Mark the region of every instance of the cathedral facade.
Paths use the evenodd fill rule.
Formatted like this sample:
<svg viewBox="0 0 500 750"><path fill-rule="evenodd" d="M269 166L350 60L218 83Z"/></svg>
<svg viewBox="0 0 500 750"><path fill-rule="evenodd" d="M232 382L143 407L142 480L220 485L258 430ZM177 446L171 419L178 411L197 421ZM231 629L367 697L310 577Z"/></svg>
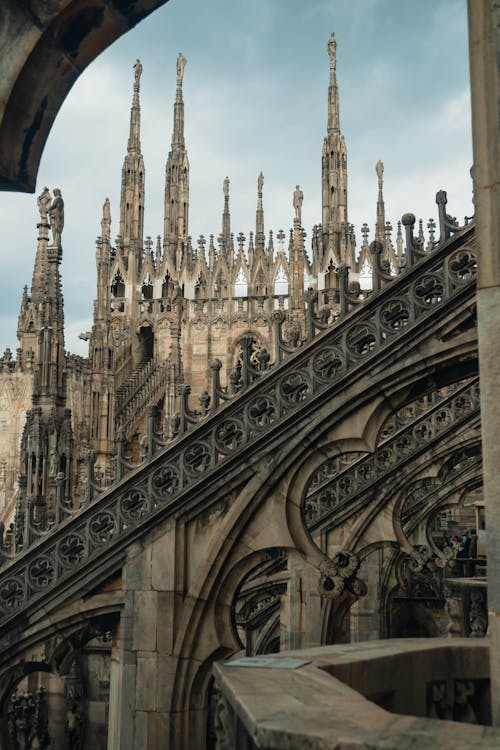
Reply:
<svg viewBox="0 0 500 750"><path fill-rule="evenodd" d="M88 359L64 353L63 302L58 268L62 254L61 235L51 239L49 210L52 199L46 187L39 198L38 241L31 288L24 288L18 324L19 346L15 356L7 349L2 358L0 388L2 411L1 476L5 522L12 523L16 502L21 511L30 498L50 496L49 506L54 506L56 479L61 470L65 475L65 496L70 503L87 492L85 476L90 451L97 475L108 482L114 475L117 438L126 443L134 458L139 457L147 435L147 409L158 406L157 427L166 439L175 436L190 412L198 416L208 407L214 386L233 395L242 386L241 369L245 356L261 372L276 353L297 347L308 336L308 308L325 327L340 313L339 269L349 266L351 291L361 299L371 285L372 263L365 224L360 254L356 253L354 231L347 214L347 151L340 127L338 88L336 78L336 41L333 33L327 46L330 71L327 130L322 149L322 221L313 227L311 247L306 250L301 218L302 192L298 184L293 192L293 229L265 232L263 174L258 175L254 231L235 235L231 227L229 178L224 179L220 234L193 240L189 233L189 160L184 134L183 78L186 61L182 53L178 58L171 147L165 164L164 231L155 241L144 235L145 168L140 139L140 86L142 66L139 60L135 64L129 136L122 169L118 233L112 241L110 201L105 199L96 251L97 283L92 330L84 335L89 345ZM400 223L394 245L386 225L383 195L383 165L379 161L375 237L382 246L385 265L396 273L402 261L403 241ZM33 377L42 356L48 358L53 380L43 386ZM27 438L24 413L37 437ZM18 481L21 442L25 462ZM40 407L45 413L43 428L38 425ZM283 332L275 323L283 318Z"/></svg>
<svg viewBox="0 0 500 750"><path fill-rule="evenodd" d="M348 216L347 151L340 127L336 38L332 33L327 45L329 73L327 129L322 149L322 214L307 249L301 214L303 194L299 184L290 190L292 229L266 232L264 175L257 176L255 227L247 236L232 232L229 177L222 184L220 233L193 241L189 230L189 162L184 133L183 81L187 59L178 56L172 140L165 168L164 227L156 241L144 234L145 168L140 139L141 61L135 62L129 137L122 170L118 233L112 240L112 206L105 199L96 250L97 288L86 359L64 352L64 305L59 270L63 249L64 203L61 191L44 189L38 199L38 240L31 288L23 291L18 326L19 348L1 359L0 392L3 438L0 444L1 478L4 501L0 580L0 622L6 647L0 660L1 698L0 738L4 747L40 747L131 748L239 747L223 716L230 712L212 678L213 662L233 654L266 655L289 649L402 636L484 635L484 585L466 590L443 583L454 552L437 539L465 519L471 527L482 500L482 482L475 307L476 245L474 222L461 227L446 211L446 193L437 193L438 223L429 222L427 238L412 214L404 214L394 237L385 216L382 162L376 164L378 191L373 242L364 224L359 252ZM22 727L28 714L35 729L33 736Z"/></svg>

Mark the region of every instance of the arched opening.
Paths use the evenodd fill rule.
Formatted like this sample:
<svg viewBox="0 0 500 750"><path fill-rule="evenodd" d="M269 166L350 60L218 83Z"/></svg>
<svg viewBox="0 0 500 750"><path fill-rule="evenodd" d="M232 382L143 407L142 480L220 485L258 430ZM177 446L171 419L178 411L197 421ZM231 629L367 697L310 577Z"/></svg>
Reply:
<svg viewBox="0 0 500 750"><path fill-rule="evenodd" d="M111 312L124 312L125 284L121 274L118 270L110 286L111 300Z"/></svg>
<svg viewBox="0 0 500 750"><path fill-rule="evenodd" d="M162 288L161 295L163 299L169 298L172 294L174 285L171 277L169 272L167 271L162 284Z"/></svg>
<svg viewBox="0 0 500 750"><path fill-rule="evenodd" d="M248 297L248 284L247 279L244 273L243 268L240 268L236 277L234 289L235 289L235 297Z"/></svg>
<svg viewBox="0 0 500 750"><path fill-rule="evenodd" d="M279 296L284 295L288 295L289 285L287 276L284 267L280 265L275 276L274 287L274 294Z"/></svg>
<svg viewBox="0 0 500 750"><path fill-rule="evenodd" d="M372 278L372 267L366 258L359 273L359 282L361 290L366 291L371 290L373 285Z"/></svg>
<svg viewBox="0 0 500 750"><path fill-rule="evenodd" d="M154 358L154 334L153 329L150 323L146 321L141 327L138 334L139 342L139 362L145 362Z"/></svg>
<svg viewBox="0 0 500 750"><path fill-rule="evenodd" d="M141 287L141 313L148 312L148 313L152 312L153 306L153 296L154 290L152 282L149 274L146 274Z"/></svg>

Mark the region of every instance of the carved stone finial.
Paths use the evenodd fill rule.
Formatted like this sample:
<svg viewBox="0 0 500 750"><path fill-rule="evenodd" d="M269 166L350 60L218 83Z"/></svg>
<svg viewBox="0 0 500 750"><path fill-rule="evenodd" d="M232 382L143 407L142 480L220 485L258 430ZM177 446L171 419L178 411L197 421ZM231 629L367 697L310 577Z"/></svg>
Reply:
<svg viewBox="0 0 500 750"><path fill-rule="evenodd" d="M184 69L187 61L183 54L179 53L177 60L177 85L181 87L183 81Z"/></svg>
<svg viewBox="0 0 500 750"><path fill-rule="evenodd" d="M416 221L415 215L411 213L406 213L402 216L401 221L404 227L405 226L414 226L414 225Z"/></svg>
<svg viewBox="0 0 500 750"><path fill-rule="evenodd" d="M329 39L327 49L328 49L328 53L330 60L330 68L335 71L336 65L336 40L335 33L332 33Z"/></svg>
<svg viewBox="0 0 500 750"><path fill-rule="evenodd" d="M293 204L295 211L295 218L301 221L301 211L303 200L303 191L301 190L299 185L297 185L293 195Z"/></svg>
<svg viewBox="0 0 500 750"><path fill-rule="evenodd" d="M223 183L223 192L225 197L229 197L229 189L230 181L228 177L226 176Z"/></svg>
<svg viewBox="0 0 500 750"><path fill-rule="evenodd" d="M258 192L261 193L262 191L263 186L264 182L264 177L262 172L261 171L258 177Z"/></svg>

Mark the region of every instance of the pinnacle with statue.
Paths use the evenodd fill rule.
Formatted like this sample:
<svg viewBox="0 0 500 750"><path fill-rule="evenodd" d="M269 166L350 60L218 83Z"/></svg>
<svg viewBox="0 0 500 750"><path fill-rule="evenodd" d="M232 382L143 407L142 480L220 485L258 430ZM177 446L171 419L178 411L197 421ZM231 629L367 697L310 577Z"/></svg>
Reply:
<svg viewBox="0 0 500 750"><path fill-rule="evenodd" d="M37 197L37 205L40 216L40 225L49 226L52 232L53 238L53 245L57 247L61 247L61 237L64 226L64 201L60 189L55 187L53 190L53 199L48 188L44 187L41 194Z"/></svg>
<svg viewBox="0 0 500 750"><path fill-rule="evenodd" d="M187 61L183 54L179 53L177 60L177 86L181 86L182 84L185 66Z"/></svg>

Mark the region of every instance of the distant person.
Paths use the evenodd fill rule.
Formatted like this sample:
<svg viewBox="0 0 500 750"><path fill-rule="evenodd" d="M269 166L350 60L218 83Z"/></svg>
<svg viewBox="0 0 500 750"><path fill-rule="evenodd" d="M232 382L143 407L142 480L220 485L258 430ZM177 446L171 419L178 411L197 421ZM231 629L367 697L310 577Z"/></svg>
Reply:
<svg viewBox="0 0 500 750"><path fill-rule="evenodd" d="M444 534L441 540L439 545L441 550L445 550L447 547L451 546L451 542L449 538L446 534Z"/></svg>
<svg viewBox="0 0 500 750"><path fill-rule="evenodd" d="M470 554L471 537L469 531L470 530L465 530L461 536L461 540L463 547L463 553L461 556L466 559L469 558Z"/></svg>
<svg viewBox="0 0 500 750"><path fill-rule="evenodd" d="M476 529L471 529L470 532L469 559L468 566L469 570L468 572L469 576L474 576L476 571L476 565L475 561L477 557L477 552L478 538L477 534Z"/></svg>

